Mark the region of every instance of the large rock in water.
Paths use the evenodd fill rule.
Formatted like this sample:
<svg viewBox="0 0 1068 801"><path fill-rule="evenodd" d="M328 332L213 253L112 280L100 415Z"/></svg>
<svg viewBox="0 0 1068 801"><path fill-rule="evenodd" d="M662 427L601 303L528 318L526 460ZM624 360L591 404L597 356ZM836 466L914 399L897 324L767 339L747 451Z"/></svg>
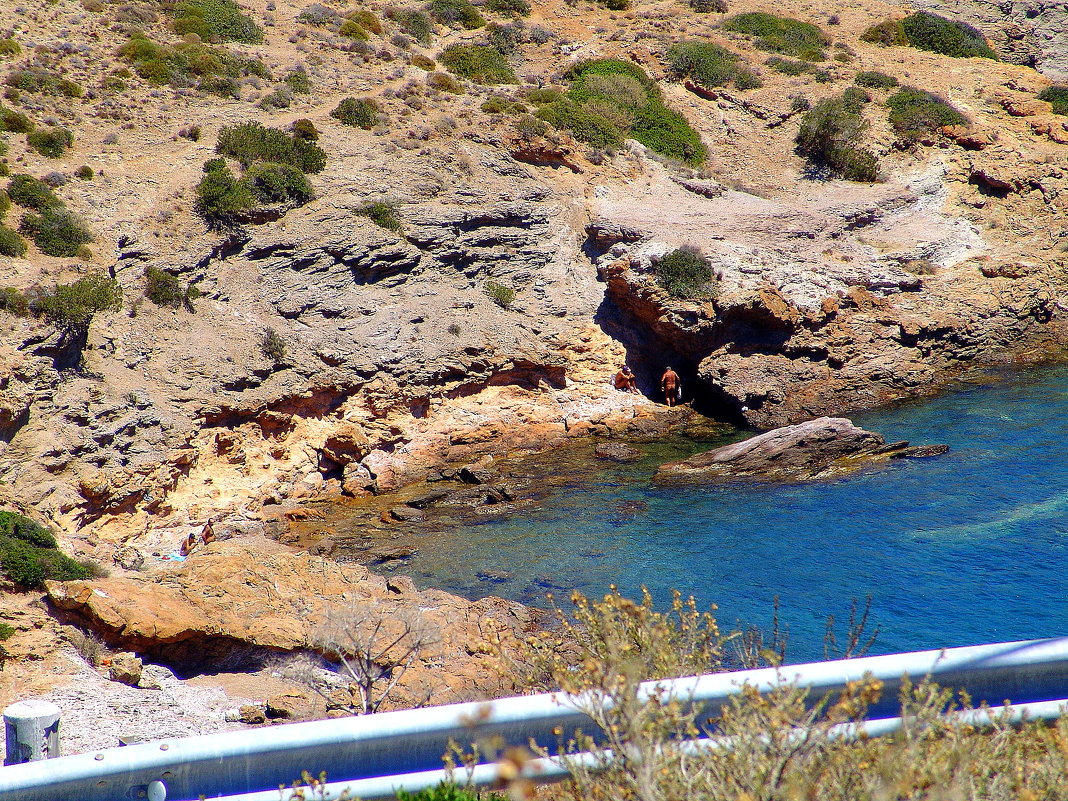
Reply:
<svg viewBox="0 0 1068 801"><path fill-rule="evenodd" d="M822 417L798 424L775 429L748 439L699 454L684 460L664 464L659 468L657 479L662 481L695 480L718 477L748 477L771 480L808 480L830 476L893 458L931 456L946 452L947 446L924 446L911 449L905 441L888 444L880 435L855 426L849 419Z"/></svg>

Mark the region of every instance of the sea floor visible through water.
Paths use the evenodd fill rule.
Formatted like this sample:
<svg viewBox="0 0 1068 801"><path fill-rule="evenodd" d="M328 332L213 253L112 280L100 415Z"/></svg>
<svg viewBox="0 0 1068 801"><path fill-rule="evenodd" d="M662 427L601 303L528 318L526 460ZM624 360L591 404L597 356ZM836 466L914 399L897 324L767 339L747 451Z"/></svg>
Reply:
<svg viewBox="0 0 1068 801"><path fill-rule="evenodd" d="M855 422L892 440L949 444L950 453L933 459L906 460L825 482L783 485L728 483L663 488L650 481L658 465L749 435L735 430L717 438L672 437L636 445L646 456L635 463L619 464L593 459L593 445L575 446L517 460L509 470L536 487L537 502L507 513L440 521L409 538L419 553L392 568L424 587L435 587L473 598L491 594L542 605L551 591L565 608L571 588L599 596L612 585L635 597L646 586L663 605L674 589L717 607L722 627L751 623L770 630L776 597L788 636L787 661L823 659L827 615L845 621L851 601L872 597L869 630L880 628L872 654L1061 635L1068 629L1068 370L1056 367L977 379L936 398L852 416Z"/></svg>

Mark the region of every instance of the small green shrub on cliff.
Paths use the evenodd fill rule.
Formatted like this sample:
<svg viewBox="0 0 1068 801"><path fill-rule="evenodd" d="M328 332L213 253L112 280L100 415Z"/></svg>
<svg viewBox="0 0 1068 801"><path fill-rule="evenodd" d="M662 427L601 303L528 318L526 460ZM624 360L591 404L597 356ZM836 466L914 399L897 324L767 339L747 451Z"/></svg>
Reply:
<svg viewBox="0 0 1068 801"><path fill-rule="evenodd" d="M713 278L714 278L710 262L698 249L690 247L682 247L666 255L655 265L654 272L657 283L676 298L693 299L714 295Z"/></svg>
<svg viewBox="0 0 1068 801"><path fill-rule="evenodd" d="M868 125L859 112L863 100L858 96L823 99L803 116L796 140L798 152L816 164L827 168L832 175L854 181L874 182L878 175L878 163L874 154L858 145Z"/></svg>
<svg viewBox="0 0 1068 801"><path fill-rule="evenodd" d="M17 631L14 627L6 623L0 623L0 642L6 641L12 637Z"/></svg>
<svg viewBox="0 0 1068 801"><path fill-rule="evenodd" d="M24 239L13 229L0 223L0 255L10 257L21 257L25 255L27 247Z"/></svg>
<svg viewBox="0 0 1068 801"><path fill-rule="evenodd" d="M141 78L156 85L171 85L177 88L194 86L199 90L226 97L238 97L240 90L240 79L247 76L267 78L271 75L260 59L238 56L224 48L214 47L197 42L183 42L172 47L155 42L141 32L135 32L119 51L120 57L130 63Z"/></svg>
<svg viewBox="0 0 1068 801"><path fill-rule="evenodd" d="M384 31L383 25L377 15L367 9L359 9L346 14L346 18L357 23L368 32L377 35L381 35Z"/></svg>
<svg viewBox="0 0 1068 801"><path fill-rule="evenodd" d="M1054 85L1045 89L1038 95L1038 99L1052 103L1052 112L1061 115L1068 115L1068 85Z"/></svg>
<svg viewBox="0 0 1068 801"><path fill-rule="evenodd" d="M467 0L431 0L427 7L432 18L439 23L455 28L462 28L471 30L483 27L486 23L475 7Z"/></svg>
<svg viewBox="0 0 1068 801"><path fill-rule="evenodd" d="M875 89L888 89L898 86L898 80L893 76L877 71L864 71L857 73L853 82L858 86Z"/></svg>
<svg viewBox="0 0 1068 801"><path fill-rule="evenodd" d="M24 293L12 287L6 287L0 290L0 308L10 314L20 317L28 316L30 312L30 300Z"/></svg>
<svg viewBox="0 0 1068 801"><path fill-rule="evenodd" d="M293 202L301 205L312 199L314 194L308 180L300 170L290 165L259 162L252 165L246 170L243 180L247 185L255 201L267 204Z"/></svg>
<svg viewBox="0 0 1068 801"><path fill-rule="evenodd" d="M7 194L11 201L23 207L40 211L46 208L63 206L62 202L44 182L26 174L19 174L12 177L7 186Z"/></svg>
<svg viewBox="0 0 1068 801"><path fill-rule="evenodd" d="M33 130L34 124L26 115L20 112L0 106L0 131L15 133L27 133Z"/></svg>
<svg viewBox="0 0 1068 801"><path fill-rule="evenodd" d="M276 367L283 365L286 354L286 344L284 340L274 329L268 328L261 334L260 347L261 351L264 356L272 361Z"/></svg>
<svg viewBox="0 0 1068 801"><path fill-rule="evenodd" d="M301 67L290 72L284 79L285 83L294 93L301 94L309 94L311 91L311 83L307 72Z"/></svg>
<svg viewBox="0 0 1068 801"><path fill-rule="evenodd" d="M56 127L56 128L33 130L27 134L27 144L42 155L49 158L58 158L69 148L73 145L74 137L68 129Z"/></svg>
<svg viewBox="0 0 1068 801"><path fill-rule="evenodd" d="M21 48L16 40L9 38L0 39L0 58L6 58L16 56L21 53Z"/></svg>
<svg viewBox="0 0 1068 801"><path fill-rule="evenodd" d="M954 57L977 57L997 60L997 56L988 44L980 31L973 27L962 22L952 20L927 12L921 11L910 15L900 22L909 45L915 48Z"/></svg>
<svg viewBox="0 0 1068 801"><path fill-rule="evenodd" d="M900 20L887 20L870 26L859 38L863 41L884 46L908 46L908 40Z"/></svg>
<svg viewBox="0 0 1068 801"><path fill-rule="evenodd" d="M346 19L341 25L338 31L338 35L358 41L369 41L370 35L368 31L356 21L351 19Z"/></svg>
<svg viewBox="0 0 1068 801"><path fill-rule="evenodd" d="M268 128L257 122L251 122L221 128L215 152L234 158L245 168L257 161L291 165L306 173L320 173L326 166L326 153L314 143L278 129Z"/></svg>
<svg viewBox="0 0 1068 801"><path fill-rule="evenodd" d="M445 67L455 74L481 84L517 84L518 80L515 73L501 52L488 45L453 44L447 47L438 59Z"/></svg>
<svg viewBox="0 0 1068 801"><path fill-rule="evenodd" d="M526 0L486 0L485 7L489 10L498 13L516 17L523 17L528 16L531 12L531 4Z"/></svg>
<svg viewBox="0 0 1068 801"><path fill-rule="evenodd" d="M775 56L767 59L765 65L776 71L787 75L796 76L808 73L816 73L818 68L812 63L805 61L798 61Z"/></svg>
<svg viewBox="0 0 1068 801"><path fill-rule="evenodd" d="M516 297L516 292L513 288L499 282L492 280L486 282L484 289L486 293L495 304L505 309L510 308Z"/></svg>
<svg viewBox="0 0 1068 801"><path fill-rule="evenodd" d="M760 49L811 61L822 61L826 59L824 49L830 42L817 25L786 17L780 17L762 12L749 12L733 16L722 23L725 30L754 37L754 45Z"/></svg>
<svg viewBox="0 0 1068 801"><path fill-rule="evenodd" d="M311 120L304 118L293 121L290 129L294 136L309 141L317 141L319 138L319 131Z"/></svg>
<svg viewBox="0 0 1068 801"><path fill-rule="evenodd" d="M699 86L706 88L725 87L732 83L739 89L758 88L762 83L755 74L741 63L738 55L714 43L692 41L675 44L668 51L667 56L670 74L674 80L689 80Z"/></svg>
<svg viewBox="0 0 1068 801"><path fill-rule="evenodd" d="M401 31L425 46L430 44L433 33L433 24L429 16L423 12L416 9L404 7L388 7L385 12L385 16L395 22Z"/></svg>
<svg viewBox="0 0 1068 801"><path fill-rule="evenodd" d="M204 165L204 176L198 184L195 191L196 195L194 210L210 227L222 227L233 223L238 214L253 207L254 203L251 193L247 185L236 178L222 159L213 159Z"/></svg>
<svg viewBox="0 0 1068 801"><path fill-rule="evenodd" d="M154 304L165 307L178 308L184 298L178 278L157 267L150 266L145 269L145 296Z"/></svg>
<svg viewBox="0 0 1068 801"><path fill-rule="evenodd" d="M4 82L7 86L22 92L59 96L71 98L81 98L84 92L80 85L53 72L37 67L12 71L7 75Z"/></svg>
<svg viewBox="0 0 1068 801"><path fill-rule="evenodd" d="M383 201L378 201L367 204L356 211L358 215L366 217L379 226L398 234L402 232L403 224L394 204Z"/></svg>
<svg viewBox="0 0 1068 801"><path fill-rule="evenodd" d="M33 313L45 317L49 323L66 334L75 335L85 332L95 314L106 311L118 311L122 304L122 291L117 281L98 275L80 279L72 284L56 286L51 292L47 292L35 298L31 305Z"/></svg>
<svg viewBox="0 0 1068 801"><path fill-rule="evenodd" d="M203 41L222 42L239 42L253 44L263 42L263 30L231 0L183 0L174 6L174 30L180 34L197 34Z"/></svg>
<svg viewBox="0 0 1068 801"><path fill-rule="evenodd" d="M0 509L0 536L4 536L22 540L36 547L45 548L57 548L57 542L54 535L51 531L28 518L15 512Z"/></svg>
<svg viewBox="0 0 1068 801"><path fill-rule="evenodd" d="M942 126L963 125L968 123L968 118L939 96L913 87L905 86L887 100L887 105L890 109L889 120L894 130L904 142L916 142L935 134Z"/></svg>
<svg viewBox="0 0 1068 801"><path fill-rule="evenodd" d="M446 92L453 94L465 94L465 89L463 84L451 75L445 72L433 71L426 76L426 80L427 86L439 91Z"/></svg>
<svg viewBox="0 0 1068 801"><path fill-rule="evenodd" d="M9 580L26 589L42 589L46 580L67 581L91 578L91 572L82 565L54 548L45 548L37 547L21 539L0 535L0 569Z"/></svg>
<svg viewBox="0 0 1068 801"><path fill-rule="evenodd" d="M330 116L338 120L343 124L368 130L372 129L378 122L379 111L377 103L371 98L358 99L350 97L344 99L330 112Z"/></svg>
<svg viewBox="0 0 1068 801"><path fill-rule="evenodd" d="M93 236L82 219L71 210L65 208L47 207L38 214L28 213L23 216L20 226L20 232L28 236L41 251L47 255L63 257L81 256L81 247L93 241Z"/></svg>

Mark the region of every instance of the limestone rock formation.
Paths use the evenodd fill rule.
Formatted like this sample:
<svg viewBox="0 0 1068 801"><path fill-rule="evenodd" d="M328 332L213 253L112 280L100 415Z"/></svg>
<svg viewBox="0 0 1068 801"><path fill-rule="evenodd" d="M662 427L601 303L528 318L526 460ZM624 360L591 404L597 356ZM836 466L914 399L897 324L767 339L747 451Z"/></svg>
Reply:
<svg viewBox="0 0 1068 801"><path fill-rule="evenodd" d="M911 449L905 441L888 444L880 435L855 426L849 419L822 417L801 423L776 429L678 461L664 464L659 468L656 479L664 482L746 477L764 480L808 480L836 475L893 458L934 456L949 450L944 446L922 446Z"/></svg>

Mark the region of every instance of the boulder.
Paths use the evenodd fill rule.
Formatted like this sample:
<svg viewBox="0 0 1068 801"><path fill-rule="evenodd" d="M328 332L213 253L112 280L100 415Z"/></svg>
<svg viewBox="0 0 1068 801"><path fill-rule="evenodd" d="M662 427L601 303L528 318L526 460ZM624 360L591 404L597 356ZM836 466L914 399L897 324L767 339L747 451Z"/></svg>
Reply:
<svg viewBox="0 0 1068 801"><path fill-rule="evenodd" d="M912 456L928 456L947 451L947 446L927 446L910 449L906 440L889 444L879 435L856 426L850 420L843 418L822 417L797 424L775 429L742 441L708 451L686 459L661 465L656 478L662 481L744 477L767 480L806 480L828 477L893 458Z"/></svg>
<svg viewBox="0 0 1068 801"><path fill-rule="evenodd" d="M623 442L606 442L596 445L594 453L596 458L623 463L636 461L642 458L643 452Z"/></svg>
<svg viewBox="0 0 1068 801"><path fill-rule="evenodd" d="M113 655L109 671L109 678L114 681L131 686L138 686L142 676L143 662L134 653L125 652Z"/></svg>

